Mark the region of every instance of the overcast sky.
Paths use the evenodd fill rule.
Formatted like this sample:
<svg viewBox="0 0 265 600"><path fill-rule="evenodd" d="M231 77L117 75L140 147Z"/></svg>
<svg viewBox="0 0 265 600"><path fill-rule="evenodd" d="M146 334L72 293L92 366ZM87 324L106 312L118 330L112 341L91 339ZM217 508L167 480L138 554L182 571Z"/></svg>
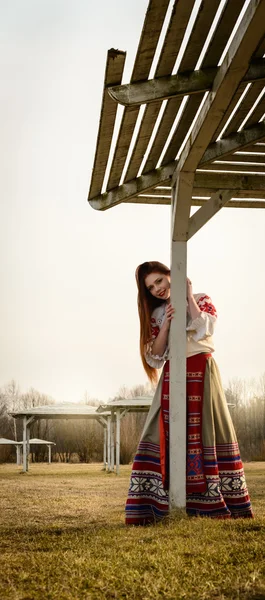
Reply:
<svg viewBox="0 0 265 600"><path fill-rule="evenodd" d="M169 207L159 206L121 205L105 212L97 212L86 202L94 155L107 50L112 47L128 51L124 82L129 78L148 1L144 0L18 0L0 0L1 80L0 115L1 121L0 202L1 284L0 305L1 315L0 388L14 377L23 392L32 386L60 402L80 401L86 390L90 396L104 401L115 395L121 385L131 386L147 382L138 351L139 330L134 272L137 265L146 260L159 260L170 265L169 226ZM264 262L265 248L265 210L224 209L189 242L188 271L195 291L210 294L220 315L215 337L217 361L225 384L232 378L258 378L265 370L264 342L265 334L264 304L265 292Z"/></svg>

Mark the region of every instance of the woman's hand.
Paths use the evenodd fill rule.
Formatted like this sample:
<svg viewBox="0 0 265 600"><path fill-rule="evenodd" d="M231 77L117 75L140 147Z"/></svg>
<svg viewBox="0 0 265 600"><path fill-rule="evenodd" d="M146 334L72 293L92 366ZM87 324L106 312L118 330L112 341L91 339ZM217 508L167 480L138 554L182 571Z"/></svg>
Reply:
<svg viewBox="0 0 265 600"><path fill-rule="evenodd" d="M187 284L186 282L187 290L187 311L192 320L194 320L200 316L201 312L199 307L193 295L192 284L191 280L187 277Z"/></svg>
<svg viewBox="0 0 265 600"><path fill-rule="evenodd" d="M170 325L170 323L174 316L175 310L172 305L172 304L169 303L166 307L165 314L165 319L168 326Z"/></svg>
<svg viewBox="0 0 265 600"><path fill-rule="evenodd" d="M188 278L187 277L186 283L186 287L187 299L191 298L193 296L192 283L190 279Z"/></svg>

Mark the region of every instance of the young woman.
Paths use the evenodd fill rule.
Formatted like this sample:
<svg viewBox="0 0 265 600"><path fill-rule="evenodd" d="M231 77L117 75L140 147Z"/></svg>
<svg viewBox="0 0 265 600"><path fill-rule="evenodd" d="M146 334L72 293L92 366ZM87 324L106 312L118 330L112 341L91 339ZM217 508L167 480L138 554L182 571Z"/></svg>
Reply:
<svg viewBox="0 0 265 600"><path fill-rule="evenodd" d="M186 510L189 515L223 518L253 517L252 511L236 436L222 387L218 368L212 356L214 349L212 336L217 315L216 310L210 298L205 293L193 294L191 281L187 278L187 415ZM169 379L168 340L171 321L174 317L174 309L170 302L170 270L161 263L155 261L142 263L136 270L136 278L138 289L138 307L140 322L140 352L144 368L151 382L157 381L157 369L163 369L142 435L132 469L128 499L126 505L126 523L142 525L158 521L168 513L169 466Z"/></svg>

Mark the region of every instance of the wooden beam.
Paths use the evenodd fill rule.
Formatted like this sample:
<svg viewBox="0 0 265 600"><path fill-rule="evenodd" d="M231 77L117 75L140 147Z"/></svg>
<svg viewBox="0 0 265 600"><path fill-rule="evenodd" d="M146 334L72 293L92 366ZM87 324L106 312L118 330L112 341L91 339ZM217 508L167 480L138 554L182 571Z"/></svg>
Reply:
<svg viewBox="0 0 265 600"><path fill-rule="evenodd" d="M219 68L209 68L209 69L194 71L186 73L153 79L145 82L139 82L135 84L120 85L108 88L108 92L113 100L125 106L135 106L150 103L159 100L164 100L173 97L196 93L204 92L211 89L215 76Z"/></svg>
<svg viewBox="0 0 265 600"><path fill-rule="evenodd" d="M246 129L239 132L223 138L220 140L209 145L200 162L200 166L204 165L215 160L222 158L238 150L242 150L248 146L263 139L265 136L265 122L263 122Z"/></svg>
<svg viewBox="0 0 265 600"><path fill-rule="evenodd" d="M265 208L265 192L252 192L251 196L254 200L241 200L241 198L249 197L249 194L244 194L244 192L236 190L233 190L232 195L233 199L226 204L224 208ZM136 197L131 199L129 203L139 204L158 205L163 205L167 206L171 204L170 198L165 196L161 198L148 196L149 197ZM191 206L202 206L209 201L205 199L200 199L192 198ZM201 188L193 191L199 196L210 195L209 190Z"/></svg>
<svg viewBox="0 0 265 600"><path fill-rule="evenodd" d="M250 145L243 149L243 152L250 153L257 153L264 154L265 156L265 139L263 139L262 142L254 144L250 144Z"/></svg>
<svg viewBox="0 0 265 600"><path fill-rule="evenodd" d="M232 196L232 191L227 191L220 190L214 194L211 198L189 219L188 240L215 215L222 207L226 205Z"/></svg>
<svg viewBox="0 0 265 600"><path fill-rule="evenodd" d="M88 198L93 197L101 192L105 171L107 165L117 110L117 104L112 101L107 90L108 85L121 82L126 57L126 53L118 50L112 49L108 51L104 81L103 95L96 149L92 174Z"/></svg>
<svg viewBox="0 0 265 600"><path fill-rule="evenodd" d="M110 191L93 198L89 202L92 207L98 210L106 210L122 202L128 202L132 198L142 192L152 188L157 185L164 184L170 185L170 178L175 169L176 161L174 161L166 166L152 171L118 187Z"/></svg>
<svg viewBox="0 0 265 600"><path fill-rule="evenodd" d="M225 206L225 208L260 208L265 208L265 192L263 195L263 200L262 198L258 200L241 200L239 196L237 200L234 197L235 195L233 191L233 198L233 199L228 202ZM193 199L192 204L192 206L202 206L209 201L207 200L197 200Z"/></svg>
<svg viewBox="0 0 265 600"><path fill-rule="evenodd" d="M197 194L197 187L204 190L215 191L221 189L239 191L246 195L244 197L251 197L251 193L261 193L261 198L265 188L265 176L261 175L245 175L238 173L234 174L228 173L214 173L204 171L200 172L196 172L193 189L193 195Z"/></svg>
<svg viewBox="0 0 265 600"><path fill-rule="evenodd" d="M238 164L236 160L233 161L233 164L220 161L221 162L211 163L206 165L196 171L197 173L200 172L210 173L211 172L220 172L221 175L225 175L230 173L235 174L239 173L247 175L248 174L252 175L261 174L261 175L265 173L265 166L261 165L256 165L253 160L252 164L248 160L248 164L245 164L241 158L242 164Z"/></svg>
<svg viewBox="0 0 265 600"><path fill-rule="evenodd" d="M159 202L159 198L149 199L144 197L140 198L139 194L143 195L152 192L153 188L160 185L171 186L172 180L172 175L175 171L176 161L174 161L168 165L154 170L147 174L137 178L111 191L93 198L89 202L92 207L97 210L106 210L122 202L153 203L167 203L170 192L166 194L162 191L157 190L162 197ZM258 196L264 192L265 182L262 175L248 175L225 173L214 173L205 170L205 171L196 172L193 187L193 193L196 194L198 188L202 196L209 192L213 192L220 189L231 189L236 191L245 197L251 197L251 193Z"/></svg>
<svg viewBox="0 0 265 600"><path fill-rule="evenodd" d="M118 103L125 106L136 106L164 100L173 97L182 97L185 95L190 95L207 91L211 89L218 71L218 67L207 68L164 77L156 78L146 81L108 87L108 92L112 99ZM257 81L265 80L265 59L256 59L250 66L243 80L246 83Z"/></svg>
<svg viewBox="0 0 265 600"><path fill-rule="evenodd" d="M255 170L256 166L260 166L264 170L265 160L265 156L256 155L250 154L240 154L236 153L226 155L216 159L214 162L209 163L205 165L199 165L198 170L205 169L219 165L225 168L226 165L232 168L234 165L245 166L248 168L255 167L251 170Z"/></svg>

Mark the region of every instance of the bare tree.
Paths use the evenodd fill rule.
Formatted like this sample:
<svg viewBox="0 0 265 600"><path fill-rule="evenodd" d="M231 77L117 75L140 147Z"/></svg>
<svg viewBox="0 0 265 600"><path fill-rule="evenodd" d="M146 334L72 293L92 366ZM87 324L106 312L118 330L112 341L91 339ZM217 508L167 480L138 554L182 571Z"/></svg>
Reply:
<svg viewBox="0 0 265 600"><path fill-rule="evenodd" d="M19 386L13 378L4 388L3 393L5 404L7 416L14 440L17 441L17 426L16 419L8 415L9 412L13 412L19 410L20 406L20 397Z"/></svg>

